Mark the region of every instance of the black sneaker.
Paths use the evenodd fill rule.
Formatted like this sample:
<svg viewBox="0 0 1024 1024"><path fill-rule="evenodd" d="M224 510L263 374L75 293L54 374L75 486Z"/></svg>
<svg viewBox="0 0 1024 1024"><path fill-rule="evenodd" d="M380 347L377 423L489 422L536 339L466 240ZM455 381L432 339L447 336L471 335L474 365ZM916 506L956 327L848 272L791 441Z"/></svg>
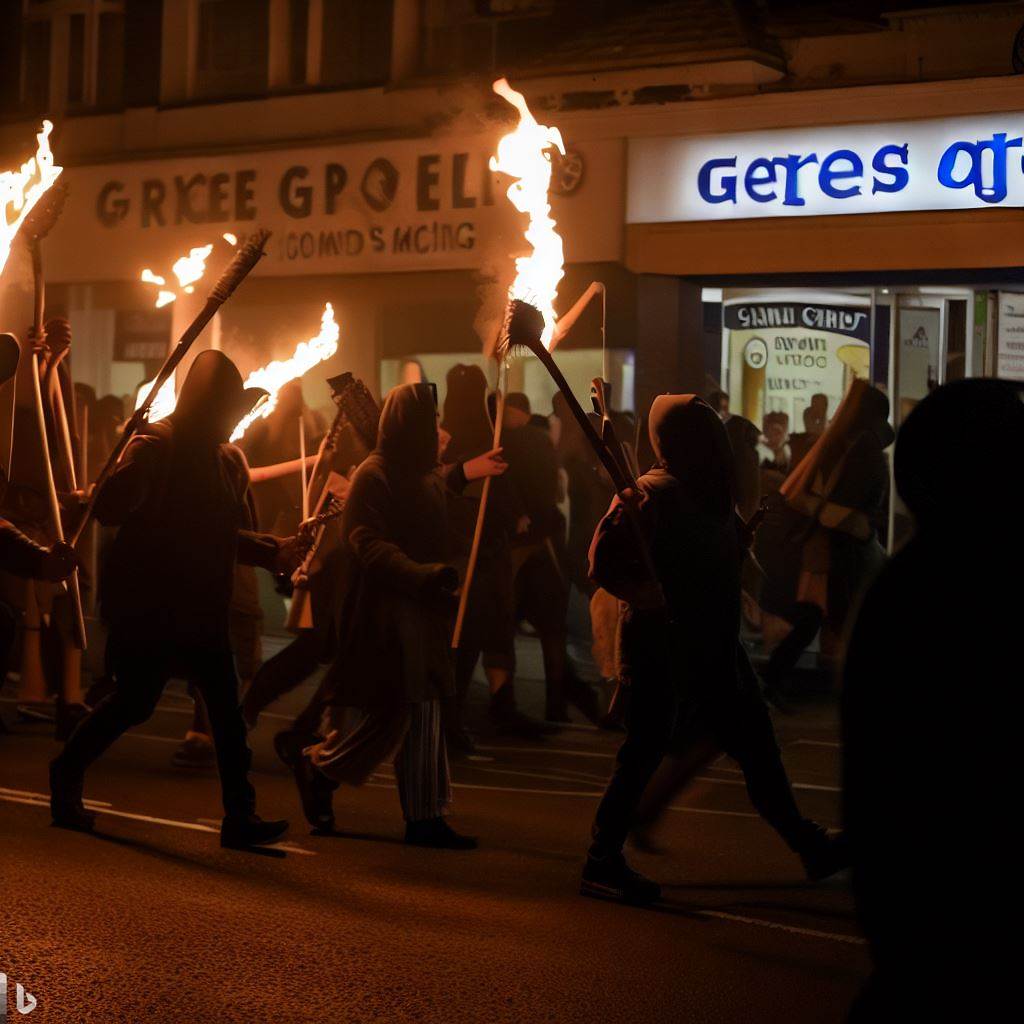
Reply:
<svg viewBox="0 0 1024 1024"><path fill-rule="evenodd" d="M86 810L82 801L83 780L70 778L62 769L59 762L55 760L49 766L50 797L50 807L53 824L58 827L76 831L91 832L95 825L95 814Z"/></svg>
<svg viewBox="0 0 1024 1024"><path fill-rule="evenodd" d="M221 831L221 846L225 848L242 849L273 843L283 837L288 829L289 823L285 820L265 821L254 814L244 818L225 817L222 822Z"/></svg>
<svg viewBox="0 0 1024 1024"><path fill-rule="evenodd" d="M797 850L809 881L821 881L850 867L850 856L845 833L827 829L822 826L816 826L807 841Z"/></svg>
<svg viewBox="0 0 1024 1024"><path fill-rule="evenodd" d="M415 846L441 849L468 850L477 848L478 840L474 837L463 835L452 829L443 817L407 822L405 840L406 844Z"/></svg>
<svg viewBox="0 0 1024 1024"><path fill-rule="evenodd" d="M648 905L661 899L661 886L628 867L623 856L619 853L600 858L588 855L581 878L580 893L586 896L622 902L635 905Z"/></svg>
<svg viewBox="0 0 1024 1024"><path fill-rule="evenodd" d="M305 756L300 754L291 766L299 793L305 818L314 834L332 834L335 830L335 820L333 810L333 796L336 786Z"/></svg>

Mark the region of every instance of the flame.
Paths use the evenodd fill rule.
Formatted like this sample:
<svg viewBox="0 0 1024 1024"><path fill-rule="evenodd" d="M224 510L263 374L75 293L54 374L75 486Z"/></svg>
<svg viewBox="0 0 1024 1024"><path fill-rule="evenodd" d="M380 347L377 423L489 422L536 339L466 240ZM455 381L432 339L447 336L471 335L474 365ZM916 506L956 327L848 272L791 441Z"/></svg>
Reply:
<svg viewBox="0 0 1024 1024"><path fill-rule="evenodd" d="M203 277L206 271L206 262L213 249L213 243L192 248L187 255L179 258L172 266L172 270L178 281L179 288L186 294L193 294L195 284ZM156 285L160 289L155 300L155 307L159 309L175 301L179 293L165 287L167 279L155 273L148 267L141 271L140 278L144 283ZM225 241L231 241L235 236L224 234Z"/></svg>
<svg viewBox="0 0 1024 1024"><path fill-rule="evenodd" d="M228 232L222 233L222 238L232 246L236 246L238 241L237 237L234 233Z"/></svg>
<svg viewBox="0 0 1024 1024"><path fill-rule="evenodd" d="M205 246L192 248L187 256L180 257L172 266L172 270L178 279L180 287L186 288L202 278L206 269L206 261L212 251L213 247L212 243Z"/></svg>
<svg viewBox="0 0 1024 1024"><path fill-rule="evenodd" d="M327 301L322 315L320 331L316 336L299 344L290 358L282 361L274 361L250 374L245 381L245 388L261 388L269 393L269 399L239 422L229 440L237 441L255 420L267 417L276 407L278 393L283 385L302 376L314 366L332 357L338 349L340 330L335 318L332 304Z"/></svg>
<svg viewBox="0 0 1024 1024"><path fill-rule="evenodd" d="M152 423L162 419L174 411L176 404L175 379L173 373L161 388L150 407L148 414L148 421ZM136 410L143 404L155 382L155 378L140 386L135 403Z"/></svg>
<svg viewBox="0 0 1024 1024"><path fill-rule="evenodd" d="M41 197L52 185L64 168L55 165L48 138L54 126L49 120L43 120L41 132L37 133L37 149L35 155L21 165L20 170L0 172L0 273L2 273L9 255L11 244L26 217Z"/></svg>
<svg viewBox="0 0 1024 1024"><path fill-rule="evenodd" d="M564 155L564 146L559 129L538 124L530 111L522 94L511 88L504 78L493 83L493 90L519 111L518 127L499 141L496 156L490 157L490 170L507 174L516 179L507 190L507 196L518 211L530 215L525 237L532 247L530 255L516 258L516 277L509 291L510 298L526 300L539 308L544 318L543 343L550 348L557 318L554 309L557 287L564 274L563 242L550 215L549 190L552 173L550 150L552 146Z"/></svg>

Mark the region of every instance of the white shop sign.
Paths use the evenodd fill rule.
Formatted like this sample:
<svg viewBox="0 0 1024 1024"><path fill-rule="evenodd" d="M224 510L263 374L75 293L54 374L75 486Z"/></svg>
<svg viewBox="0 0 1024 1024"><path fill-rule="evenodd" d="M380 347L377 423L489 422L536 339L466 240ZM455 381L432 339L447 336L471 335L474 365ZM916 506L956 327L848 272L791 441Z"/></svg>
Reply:
<svg viewBox="0 0 1024 1024"><path fill-rule="evenodd" d="M913 211L1024 206L1024 112L971 117L777 130L706 136L631 139L629 143L627 223L644 223Z"/></svg>
<svg viewBox="0 0 1024 1024"><path fill-rule="evenodd" d="M62 178L69 186L68 204L47 244L47 274L56 282L136 280L143 266L165 275L175 259L230 232L242 237L258 226L273 230L267 256L255 269L259 276L498 268L512 267L510 256L529 251L522 233L527 223L503 194L511 179L490 172L487 164L499 137L494 135L355 143L311 148L145 160L118 165L68 166ZM567 139L568 156L556 162L551 208L564 238L567 262L612 261L622 257L623 140L592 141L578 145Z"/></svg>

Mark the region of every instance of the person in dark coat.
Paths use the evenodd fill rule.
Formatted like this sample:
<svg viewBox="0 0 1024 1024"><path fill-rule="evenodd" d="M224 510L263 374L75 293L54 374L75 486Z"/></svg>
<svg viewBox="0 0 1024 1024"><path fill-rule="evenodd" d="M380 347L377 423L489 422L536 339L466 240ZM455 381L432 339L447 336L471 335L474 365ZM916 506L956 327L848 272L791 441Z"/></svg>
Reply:
<svg viewBox="0 0 1024 1024"><path fill-rule="evenodd" d="M853 894L875 970L852 1010L851 1021L998 1020L1020 993L1017 947L993 921L993 910L1005 906L1019 868L1018 843L1011 838L1019 785L1021 583L1024 573L1020 526L1024 512L1024 478L1018 464L1024 445L1024 413L1020 385L992 379L971 379L943 385L919 402L899 429L894 460L895 486L914 519L914 533L867 590L852 626L842 672L843 819L850 850Z"/></svg>
<svg viewBox="0 0 1024 1024"><path fill-rule="evenodd" d="M570 722L567 704L572 704L594 723L600 718L595 692L576 673L568 656L566 620L568 611L569 589L565 566L565 520L558 507L560 495L559 463L546 423L542 430L533 425L528 396L513 392L505 398L503 442L505 458L510 467L506 478L516 490L529 520L529 529L512 540L512 551L515 585L516 618L528 622L536 631L541 646L545 677L545 719L552 722Z"/></svg>
<svg viewBox="0 0 1024 1024"><path fill-rule="evenodd" d="M426 384L407 384L392 389L381 412L377 448L354 473L341 525L342 545L347 556L346 591L339 603L339 646L325 681L328 704L323 741L308 748L295 767L306 817L317 831L334 829L331 795L339 783L361 784L389 755L393 755L408 844L465 849L476 841L453 831L443 816L450 801L448 766L441 726L440 702L454 690L450 650L452 618L459 578L450 561L445 489L458 493L469 481L505 472L498 448L466 462L438 469L439 439L433 390ZM353 713L357 719L354 729L346 728Z"/></svg>
<svg viewBox="0 0 1024 1024"><path fill-rule="evenodd" d="M649 417L650 437L658 459L657 467L642 476L632 506L650 553L656 580L647 571L624 502L617 496L595 533L590 555L593 580L627 604L620 637L620 677L630 689L626 739L618 752L615 769L596 813L580 890L584 894L641 903L658 900L661 888L630 869L621 853L641 796L675 736L687 730L710 737L741 765L753 805L801 858L810 877L818 878L839 868L833 865L833 841L823 828L801 815L793 797L767 710L740 659L740 570L742 554L736 523L732 457L724 425L709 405L695 395L664 395L654 401Z"/></svg>
<svg viewBox="0 0 1024 1024"><path fill-rule="evenodd" d="M763 674L768 697L786 703L789 676L801 654L820 629L834 648L859 597L886 561L880 537L885 529L889 494L889 472L885 449L893 442L887 395L862 380L855 380L827 430L781 488L786 507L779 517L784 521L781 531L769 521L766 539L779 534L765 564L770 582L760 598L770 612L778 609L793 628L773 650Z"/></svg>
<svg viewBox="0 0 1024 1024"><path fill-rule="evenodd" d="M467 756L475 753L475 744L463 724L464 707L476 665L481 658L490 693L489 716L497 733L535 739L543 734L545 725L519 711L514 692L516 614L511 543L529 528L529 518L521 494L506 476L492 483L456 659L455 673L456 695L446 708L446 732L451 750ZM483 371L477 366L457 364L448 373L442 425L450 437L443 459L447 463L457 463L486 452L493 442L493 426L488 414L488 387ZM461 566L469 561L482 494L482 485L468 488L465 493L448 495L451 548Z"/></svg>
<svg viewBox="0 0 1024 1024"><path fill-rule="evenodd" d="M214 736L225 813L220 834L223 846L242 847L276 840L287 830L287 821L264 821L254 814L255 795L248 778L251 756L238 703L238 684L229 641L229 612L236 561L284 572L302 556L295 545L249 531L248 468L241 451L226 442L231 430L263 393L245 389L235 365L219 351L200 352L182 385L175 412L132 439L120 464L98 496L95 513L101 523L119 527L107 554L100 587L101 611L109 625L108 658L117 687L79 724L50 769L51 809L56 825L89 831L95 818L83 809L82 792L85 771L124 731L149 719L171 675L188 679L204 697Z"/></svg>

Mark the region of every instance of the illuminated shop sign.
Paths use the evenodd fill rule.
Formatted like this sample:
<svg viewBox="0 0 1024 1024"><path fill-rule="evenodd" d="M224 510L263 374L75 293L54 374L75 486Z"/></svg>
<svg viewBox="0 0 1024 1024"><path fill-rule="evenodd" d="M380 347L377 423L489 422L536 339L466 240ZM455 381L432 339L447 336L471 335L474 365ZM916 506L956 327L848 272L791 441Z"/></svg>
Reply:
<svg viewBox="0 0 1024 1024"><path fill-rule="evenodd" d="M1024 113L970 117L689 137L635 139L630 141L627 221L635 223L981 208L1024 205Z"/></svg>

